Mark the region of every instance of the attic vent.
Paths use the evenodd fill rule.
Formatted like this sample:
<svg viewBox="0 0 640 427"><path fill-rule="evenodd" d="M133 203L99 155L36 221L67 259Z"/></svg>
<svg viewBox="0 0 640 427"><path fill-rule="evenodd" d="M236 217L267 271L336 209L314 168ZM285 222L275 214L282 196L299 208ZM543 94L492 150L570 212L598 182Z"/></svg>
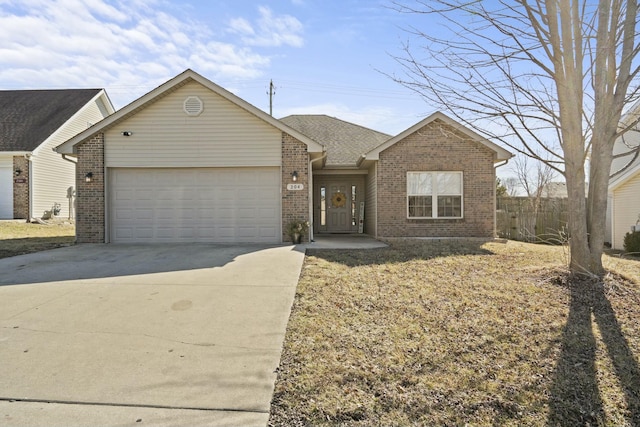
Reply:
<svg viewBox="0 0 640 427"><path fill-rule="evenodd" d="M203 110L203 102L199 97L195 96L189 96L184 102L183 107L186 114L190 116L197 116L201 114Z"/></svg>

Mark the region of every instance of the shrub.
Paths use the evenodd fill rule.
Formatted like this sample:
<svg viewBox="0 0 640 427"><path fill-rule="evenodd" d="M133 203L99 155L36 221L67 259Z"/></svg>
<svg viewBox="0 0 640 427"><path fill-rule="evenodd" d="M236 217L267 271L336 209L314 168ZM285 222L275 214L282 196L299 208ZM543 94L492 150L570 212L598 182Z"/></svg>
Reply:
<svg viewBox="0 0 640 427"><path fill-rule="evenodd" d="M629 232L625 234L624 239L624 248L626 252L628 252L640 254L640 231L632 232L634 233Z"/></svg>

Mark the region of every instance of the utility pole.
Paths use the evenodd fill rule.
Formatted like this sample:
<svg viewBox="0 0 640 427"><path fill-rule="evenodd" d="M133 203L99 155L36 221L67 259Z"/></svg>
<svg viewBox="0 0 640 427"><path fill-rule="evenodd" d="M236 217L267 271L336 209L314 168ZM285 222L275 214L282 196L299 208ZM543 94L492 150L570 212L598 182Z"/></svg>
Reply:
<svg viewBox="0 0 640 427"><path fill-rule="evenodd" d="M269 87L269 93L268 91L269 97L269 113L272 117L273 115L273 97L275 94L275 87L273 83L273 80L271 79Z"/></svg>

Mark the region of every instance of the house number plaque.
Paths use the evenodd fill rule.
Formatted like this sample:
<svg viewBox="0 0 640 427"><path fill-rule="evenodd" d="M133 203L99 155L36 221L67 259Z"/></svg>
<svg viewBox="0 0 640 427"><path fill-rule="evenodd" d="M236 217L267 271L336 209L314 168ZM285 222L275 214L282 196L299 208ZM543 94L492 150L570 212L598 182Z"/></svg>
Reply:
<svg viewBox="0 0 640 427"><path fill-rule="evenodd" d="M289 183L291 184L287 184L287 190L295 191L304 189L304 185L303 184L295 183Z"/></svg>

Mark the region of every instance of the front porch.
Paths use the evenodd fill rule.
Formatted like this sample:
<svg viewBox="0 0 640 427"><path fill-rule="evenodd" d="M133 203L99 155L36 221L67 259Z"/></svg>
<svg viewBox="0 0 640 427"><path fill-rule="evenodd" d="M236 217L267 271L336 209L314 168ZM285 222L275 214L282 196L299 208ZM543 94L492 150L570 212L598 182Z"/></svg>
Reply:
<svg viewBox="0 0 640 427"><path fill-rule="evenodd" d="M383 248L388 246L387 244L372 237L366 234L319 234L321 235L316 235L313 241L304 244L305 249L370 249Z"/></svg>

